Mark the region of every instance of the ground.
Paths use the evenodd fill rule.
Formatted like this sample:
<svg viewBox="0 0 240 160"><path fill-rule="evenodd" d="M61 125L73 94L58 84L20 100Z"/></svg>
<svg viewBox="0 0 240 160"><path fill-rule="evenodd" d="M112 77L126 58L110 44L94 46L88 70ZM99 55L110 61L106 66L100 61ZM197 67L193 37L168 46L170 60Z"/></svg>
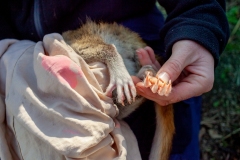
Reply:
<svg viewBox="0 0 240 160"><path fill-rule="evenodd" d="M199 136L201 152L201 160L240 160L240 28L240 0L227 0L227 15L230 27L231 35L227 46L223 54L221 55L220 62L215 72L215 83L213 89L208 93L203 96L202 118L200 135Z"/></svg>

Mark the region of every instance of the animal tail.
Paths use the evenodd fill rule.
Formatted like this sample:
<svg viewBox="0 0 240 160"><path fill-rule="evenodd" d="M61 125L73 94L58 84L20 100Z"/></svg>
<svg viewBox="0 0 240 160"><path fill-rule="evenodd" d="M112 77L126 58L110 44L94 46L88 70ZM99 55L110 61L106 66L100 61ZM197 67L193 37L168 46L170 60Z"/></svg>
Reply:
<svg viewBox="0 0 240 160"><path fill-rule="evenodd" d="M169 158L170 153L172 145L172 142L173 136L175 132L174 120L173 111L173 107L172 105L164 106L160 106L156 104L155 106L157 121L156 129L154 138L150 155L149 160L168 160Z"/></svg>

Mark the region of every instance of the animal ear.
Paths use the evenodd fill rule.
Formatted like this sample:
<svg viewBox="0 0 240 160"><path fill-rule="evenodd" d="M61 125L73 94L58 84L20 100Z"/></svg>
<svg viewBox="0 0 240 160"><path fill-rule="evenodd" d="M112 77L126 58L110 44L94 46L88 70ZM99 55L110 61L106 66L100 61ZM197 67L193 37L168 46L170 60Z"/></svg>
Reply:
<svg viewBox="0 0 240 160"><path fill-rule="evenodd" d="M115 45L113 44L109 44L115 49L113 50L117 51L117 49Z"/></svg>
<svg viewBox="0 0 240 160"><path fill-rule="evenodd" d="M116 49L116 46L113 44L109 44L112 46Z"/></svg>

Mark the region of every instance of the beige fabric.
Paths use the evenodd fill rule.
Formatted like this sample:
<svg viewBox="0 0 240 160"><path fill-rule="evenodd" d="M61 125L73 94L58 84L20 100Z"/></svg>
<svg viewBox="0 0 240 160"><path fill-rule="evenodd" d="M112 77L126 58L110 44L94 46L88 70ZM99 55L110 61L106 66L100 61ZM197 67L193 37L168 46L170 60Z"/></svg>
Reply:
<svg viewBox="0 0 240 160"><path fill-rule="evenodd" d="M15 160L19 159L30 160L52 160L69 159L124 160L141 160L140 155L136 139L131 130L125 122L114 119L118 113L117 107L113 104L112 99L104 95L104 90L107 86L109 77L105 64L97 63L88 64L69 47L65 43L60 34L50 34L45 36L43 42L20 41L9 39L0 41L0 91L1 95L0 104L0 154L1 160Z"/></svg>

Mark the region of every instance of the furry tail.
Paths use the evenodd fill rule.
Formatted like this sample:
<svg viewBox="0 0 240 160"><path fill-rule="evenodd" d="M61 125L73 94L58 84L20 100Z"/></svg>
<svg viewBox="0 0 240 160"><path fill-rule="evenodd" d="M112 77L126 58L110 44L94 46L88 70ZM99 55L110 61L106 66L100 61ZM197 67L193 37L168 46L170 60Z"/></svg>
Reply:
<svg viewBox="0 0 240 160"><path fill-rule="evenodd" d="M164 107L157 105L155 107L156 112L157 122L155 134L154 138L150 155L149 160L168 160L170 154L172 143L173 136L175 132L174 120L173 111L173 105L163 106Z"/></svg>

